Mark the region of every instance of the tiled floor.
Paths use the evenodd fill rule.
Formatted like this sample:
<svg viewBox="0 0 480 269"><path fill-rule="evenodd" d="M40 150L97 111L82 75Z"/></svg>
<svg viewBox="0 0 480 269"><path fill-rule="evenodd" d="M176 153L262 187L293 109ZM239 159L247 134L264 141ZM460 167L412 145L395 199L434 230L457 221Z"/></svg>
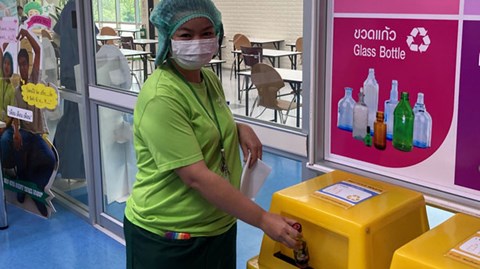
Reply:
<svg viewBox="0 0 480 269"><path fill-rule="evenodd" d="M26 212L11 205L7 205L9 229L0 230L0 268L24 268L49 269L53 268L80 269L99 268L117 269L125 268L125 259L124 246L120 243L84 221L55 202L57 212L49 219L44 219ZM274 169L257 195L256 202L268 211L273 193L277 191L301 182L301 163L291 159L282 157L269 153L264 153L264 161ZM246 261L259 253L263 234L260 230L240 221L238 225L237 262L237 269L246 268ZM426 207L431 229L450 217L452 213L431 207Z"/></svg>
<svg viewBox="0 0 480 269"><path fill-rule="evenodd" d="M56 203L53 203L58 211L49 219L44 219L13 206L7 204L7 211L9 228L0 231L0 268L27 268L50 269L73 269L80 268L84 269L95 268L125 268L125 261L124 246Z"/></svg>

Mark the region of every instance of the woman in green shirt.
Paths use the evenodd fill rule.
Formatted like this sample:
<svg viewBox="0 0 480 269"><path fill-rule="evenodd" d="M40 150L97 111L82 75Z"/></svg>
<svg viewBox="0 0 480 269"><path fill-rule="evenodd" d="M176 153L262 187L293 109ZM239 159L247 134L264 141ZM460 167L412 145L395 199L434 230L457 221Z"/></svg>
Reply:
<svg viewBox="0 0 480 269"><path fill-rule="evenodd" d="M159 49L156 60L157 69L149 77L140 91L134 113L134 146L136 151L138 171L131 195L127 201L124 223L124 230L127 249L127 268L189 268L227 269L236 267L236 218L240 219L263 230L267 235L291 248L295 246L298 232L290 226L296 221L264 210L239 191L241 171L240 147L244 156L251 155L250 167L262 156L262 144L249 126L235 122L226 102L220 81L211 70L202 68L218 50L219 42L223 35L223 27L220 14L211 0L162 0L155 8L151 16L152 23L156 26L159 36Z"/></svg>

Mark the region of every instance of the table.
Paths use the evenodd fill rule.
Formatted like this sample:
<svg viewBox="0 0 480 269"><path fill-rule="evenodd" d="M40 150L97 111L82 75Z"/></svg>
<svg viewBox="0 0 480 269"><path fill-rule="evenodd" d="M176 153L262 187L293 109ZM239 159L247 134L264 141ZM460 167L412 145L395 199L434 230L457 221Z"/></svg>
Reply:
<svg viewBox="0 0 480 269"><path fill-rule="evenodd" d="M273 45L278 51L280 48L280 46L283 41L284 43L284 40L282 39L278 39L260 38L248 38L252 46L256 46L263 47L263 45L269 44L273 44ZM233 38L228 41L233 42Z"/></svg>
<svg viewBox="0 0 480 269"><path fill-rule="evenodd" d="M102 43L102 45L106 44L108 40L109 41L119 40L121 39L120 36L104 35L97 35L96 38L98 40Z"/></svg>
<svg viewBox="0 0 480 269"><path fill-rule="evenodd" d="M303 52L285 50L265 49L263 49L262 54L263 52L263 57L268 58L273 67L280 68L280 59L278 58L284 57L288 57L291 63L291 69L296 69L297 65L297 55L303 54L301 53ZM240 50L231 51L238 60L238 56L243 52ZM236 61L236 71L238 72L240 69L240 61Z"/></svg>
<svg viewBox="0 0 480 269"><path fill-rule="evenodd" d="M214 56L214 57L218 56L219 59L222 60L222 49L227 47L225 46L227 45L221 45L218 50L217 54L215 55Z"/></svg>
<svg viewBox="0 0 480 269"><path fill-rule="evenodd" d="M152 39L133 39L133 44L138 45L140 45L142 47L143 51L146 51L146 45L158 44L158 40Z"/></svg>
<svg viewBox="0 0 480 269"><path fill-rule="evenodd" d="M212 59L207 65L207 66L211 66L213 70L214 70L218 77L219 77L220 81L222 81L222 64L226 62L226 60L216 59Z"/></svg>
<svg viewBox="0 0 480 269"><path fill-rule="evenodd" d="M252 45L252 46L263 47L263 45L270 44L272 44L278 51L280 48L280 44L286 40L281 39L269 38L257 38L253 37L251 38L249 37L248 39ZM228 41L233 42L233 39L229 39Z"/></svg>
<svg viewBox="0 0 480 269"><path fill-rule="evenodd" d="M284 40L282 39L277 39L259 38L249 38L250 42L253 46L258 46L263 47L263 45L268 44L273 44L273 45L278 51L280 48L280 46L283 41L284 43Z"/></svg>
<svg viewBox="0 0 480 269"><path fill-rule="evenodd" d="M123 32L128 32L132 33L134 37L136 33L141 31L141 29L139 28L123 28L119 27L121 28L115 28L115 29L118 33L119 36L121 36Z"/></svg>
<svg viewBox="0 0 480 269"><path fill-rule="evenodd" d="M294 51L295 47L296 47L296 43L285 43L285 46L290 47L290 50L293 51Z"/></svg>
<svg viewBox="0 0 480 269"><path fill-rule="evenodd" d="M143 62L143 69L144 77L144 81L146 80L148 76L147 59L150 52L143 51L137 50L124 49L120 49L120 50L125 57L131 57L140 56Z"/></svg>
<svg viewBox="0 0 480 269"><path fill-rule="evenodd" d="M300 104L301 90L301 85L303 81L303 74L302 70L296 70L284 68L275 68L284 81L290 84L292 88L295 92L296 98L296 102ZM247 79L246 84L245 94L246 102L245 101L246 116L249 116L248 93L250 89L249 84L249 79L251 76L251 70L244 71L238 72L238 76L244 76ZM299 127L300 125L300 107L297 107L296 116L296 126ZM237 84L238 91L240 92L241 88L240 84L241 84L239 77Z"/></svg>

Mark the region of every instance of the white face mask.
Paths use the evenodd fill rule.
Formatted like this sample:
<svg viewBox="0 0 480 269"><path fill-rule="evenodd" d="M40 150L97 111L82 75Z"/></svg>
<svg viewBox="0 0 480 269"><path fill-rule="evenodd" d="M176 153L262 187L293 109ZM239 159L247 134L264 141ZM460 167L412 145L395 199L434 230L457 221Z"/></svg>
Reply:
<svg viewBox="0 0 480 269"><path fill-rule="evenodd" d="M218 40L215 36L215 38L206 39L186 40L171 40L172 57L179 66L187 70L197 70L209 63L213 56L217 53L218 49Z"/></svg>

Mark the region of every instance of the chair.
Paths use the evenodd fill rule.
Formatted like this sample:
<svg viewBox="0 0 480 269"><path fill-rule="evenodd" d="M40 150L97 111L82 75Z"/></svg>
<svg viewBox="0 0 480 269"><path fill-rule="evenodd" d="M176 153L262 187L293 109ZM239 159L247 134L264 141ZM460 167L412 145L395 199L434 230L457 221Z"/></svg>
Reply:
<svg viewBox="0 0 480 269"><path fill-rule="evenodd" d="M253 105L250 116L253 114L254 107L258 100L258 106L262 106L269 109L275 110L275 122L276 120L277 110L279 115L281 123L285 124L287 120L290 110L299 108L301 105L296 102L295 94L291 101L279 99L279 91L286 85L278 72L272 67L266 64L258 63L252 67L251 76L252 81L258 92L258 96ZM285 115L281 112L285 110Z"/></svg>
<svg viewBox="0 0 480 269"><path fill-rule="evenodd" d="M233 51L240 50L241 46L248 47L252 47L252 45L249 39L245 35L241 34L235 34L233 38ZM232 75L232 70L234 74L235 79L237 74L237 73L241 63L243 59L240 54L234 53L234 59L233 61L230 76L230 80Z"/></svg>
<svg viewBox="0 0 480 269"><path fill-rule="evenodd" d="M240 46L240 49L242 53L241 55L243 59L244 65L251 68L252 67L256 64L260 62L263 62L263 48L261 47L254 47Z"/></svg>
<svg viewBox="0 0 480 269"><path fill-rule="evenodd" d="M120 39L120 44L123 49L129 49L133 50L134 49L133 38L132 36L121 36Z"/></svg>
<svg viewBox="0 0 480 269"><path fill-rule="evenodd" d="M301 52L302 52L302 54L300 56L300 63L302 64L303 62L303 37L299 37L299 39L298 37L295 43L295 47L296 51Z"/></svg>
<svg viewBox="0 0 480 269"><path fill-rule="evenodd" d="M134 44L133 41L133 37L131 36L121 36L120 39L120 44L123 49L135 50L136 49ZM139 71L144 70L139 68L137 69L135 69L134 65L135 61L142 60L140 57L132 57L129 59L131 62L131 70L132 72Z"/></svg>
<svg viewBox="0 0 480 269"><path fill-rule="evenodd" d="M301 52L303 52L303 37L298 37L295 43L295 45L296 51Z"/></svg>
<svg viewBox="0 0 480 269"><path fill-rule="evenodd" d="M263 48L261 47L252 47L240 46L241 53L241 57L246 68L247 69L251 69L255 64L263 62ZM247 90L251 89L253 85L245 85L245 83L243 88L243 89L247 88ZM239 91L238 94L238 100L241 101L241 91Z"/></svg>
<svg viewBox="0 0 480 269"><path fill-rule="evenodd" d="M117 34L116 30L111 27L107 26L105 26L100 29L100 35L104 35L117 36ZM112 40L107 40L105 44L111 45L115 45L115 42Z"/></svg>

